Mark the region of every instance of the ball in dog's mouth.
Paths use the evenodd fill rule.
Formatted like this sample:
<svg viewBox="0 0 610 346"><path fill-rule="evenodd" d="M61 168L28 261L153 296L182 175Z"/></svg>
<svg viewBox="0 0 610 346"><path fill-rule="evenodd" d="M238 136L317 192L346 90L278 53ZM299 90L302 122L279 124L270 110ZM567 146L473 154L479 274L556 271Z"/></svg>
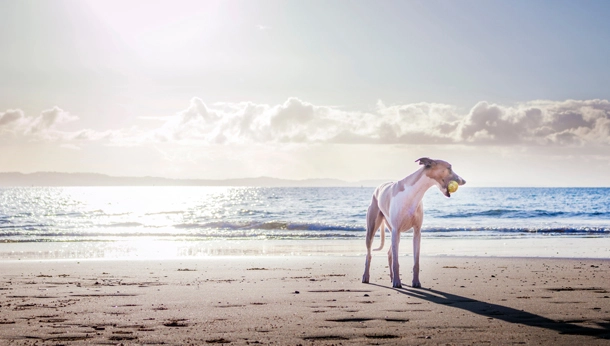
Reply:
<svg viewBox="0 0 610 346"><path fill-rule="evenodd" d="M449 182L448 187L448 191L451 193L457 192L459 184L455 181L453 180Z"/></svg>

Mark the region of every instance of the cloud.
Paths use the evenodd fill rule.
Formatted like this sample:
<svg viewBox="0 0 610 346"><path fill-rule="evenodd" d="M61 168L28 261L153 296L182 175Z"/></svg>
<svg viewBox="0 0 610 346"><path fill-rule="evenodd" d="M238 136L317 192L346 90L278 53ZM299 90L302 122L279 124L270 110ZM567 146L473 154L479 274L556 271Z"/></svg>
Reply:
<svg viewBox="0 0 610 346"><path fill-rule="evenodd" d="M292 97L282 104L273 106L261 104L246 103L206 105L200 98L194 98L187 109L170 117L162 127L157 130L155 138L186 143L226 144L231 143L330 143L353 144L414 144L423 145L446 144L481 145L582 145L587 143L610 144L610 103L606 100L534 101L513 106L505 106L480 102L464 114L457 107L443 104L425 103L387 106L380 101L373 112L348 111L328 106L318 106Z"/></svg>
<svg viewBox="0 0 610 346"><path fill-rule="evenodd" d="M28 131L32 133L36 133L50 129L52 129L56 124L74 121L78 120L78 117L71 115L60 108L56 106L51 109L42 111L40 115L32 120L29 127Z"/></svg>
<svg viewBox="0 0 610 346"><path fill-rule="evenodd" d="M610 144L610 103L606 100L587 100L583 101L570 100L562 102L542 101L533 101L513 107L506 107L479 102L460 123L458 128L456 140L467 143L478 144L494 144L498 145L513 144L531 144L542 145L557 144L562 145L594 143Z"/></svg>
<svg viewBox="0 0 610 346"><path fill-rule="evenodd" d="M603 100L534 101L508 106L479 102L466 112L452 105L429 103L419 103L387 106L379 100L374 110L368 112L350 111L335 107L312 104L293 97L278 105L257 104L251 102L206 104L202 99L194 97L186 109L169 116L157 118L158 125L147 123L147 127L136 127L102 131L83 129L72 131L60 131L61 124L79 119L57 107L44 111L37 117L28 117L20 110L8 110L0 115L0 134L15 134L35 139L51 140L76 145L80 142L93 141L116 146L136 146L148 144L167 144L200 146L298 143L299 144L325 143L348 144L395 144L438 145L457 144L469 146L491 145L500 146L563 146L610 145L610 102Z"/></svg>
<svg viewBox="0 0 610 346"><path fill-rule="evenodd" d="M56 125L64 123L78 120L78 117L71 115L55 105L52 109L44 110L37 117L26 116L23 111L19 109L13 110L8 110L4 113L0 113L0 134L4 133L8 133L14 136L27 137L31 139L52 139L61 136L55 129Z"/></svg>
<svg viewBox="0 0 610 346"><path fill-rule="evenodd" d="M13 123L20 119L24 117L23 111L19 109L15 110L8 110L4 113L0 113L0 129L3 127L7 126L11 123Z"/></svg>
<svg viewBox="0 0 610 346"><path fill-rule="evenodd" d="M345 111L334 107L314 105L296 98L290 98L280 105L271 105L248 103L226 103L207 105L199 98L193 98L188 108L167 119L165 123L155 131L155 135L150 137L165 142L222 144L235 143L337 143L348 144L429 143L436 144L453 142L452 136L457 127L456 109L451 106L421 103L412 105L387 107L379 102L377 112L369 113L365 112Z"/></svg>

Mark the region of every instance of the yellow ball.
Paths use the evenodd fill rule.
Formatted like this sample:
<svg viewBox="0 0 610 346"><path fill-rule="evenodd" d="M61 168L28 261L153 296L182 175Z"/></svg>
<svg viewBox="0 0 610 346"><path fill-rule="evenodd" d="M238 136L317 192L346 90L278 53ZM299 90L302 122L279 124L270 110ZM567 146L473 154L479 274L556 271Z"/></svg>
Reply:
<svg viewBox="0 0 610 346"><path fill-rule="evenodd" d="M448 185L448 191L451 193L457 192L459 184L455 181L450 181Z"/></svg>

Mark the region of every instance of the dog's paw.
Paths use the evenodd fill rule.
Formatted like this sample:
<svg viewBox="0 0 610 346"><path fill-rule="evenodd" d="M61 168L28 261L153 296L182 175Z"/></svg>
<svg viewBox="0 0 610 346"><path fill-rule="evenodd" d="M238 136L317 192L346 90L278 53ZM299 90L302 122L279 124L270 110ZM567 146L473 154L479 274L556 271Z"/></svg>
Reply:
<svg viewBox="0 0 610 346"><path fill-rule="evenodd" d="M369 276L363 276L362 279L362 283L369 283Z"/></svg>
<svg viewBox="0 0 610 346"><path fill-rule="evenodd" d="M396 281L398 282L393 282L393 288L402 288L402 285L400 281Z"/></svg>
<svg viewBox="0 0 610 346"><path fill-rule="evenodd" d="M413 282L412 284L412 288L421 288L421 283L419 282Z"/></svg>

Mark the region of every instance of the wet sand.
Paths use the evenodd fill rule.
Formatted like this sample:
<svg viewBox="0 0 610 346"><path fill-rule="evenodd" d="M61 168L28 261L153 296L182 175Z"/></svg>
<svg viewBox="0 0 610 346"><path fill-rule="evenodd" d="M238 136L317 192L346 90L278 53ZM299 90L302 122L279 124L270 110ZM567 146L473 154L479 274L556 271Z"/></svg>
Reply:
<svg viewBox="0 0 610 346"><path fill-rule="evenodd" d="M213 256L364 256L366 251L364 238L358 239L322 239L241 239L187 240L154 240L140 239L117 241L13 242L0 243L0 260L48 260L71 259L93 259L158 260L198 258ZM422 238L422 247L421 252L423 256L482 257L531 257L554 258L595 258L610 259L610 237L520 237L466 238L452 237L448 238L428 237L425 233ZM400 253L406 256L412 253L411 236L403 236ZM376 239L372 247L378 247L380 239ZM384 249L389 250L389 240ZM374 254L384 256L383 251Z"/></svg>
<svg viewBox="0 0 610 346"><path fill-rule="evenodd" d="M110 345L196 345L219 344L246 345L266 344L287 345L462 345L479 344L502 345L610 345L610 260L590 259L455 257L425 256L422 260L422 289L393 289L390 284L385 257L379 254L373 258L370 284L362 284L363 256L214 256L199 258L164 260L0 260L0 345L70 345L87 344ZM401 258L403 284L410 284L412 258L405 256Z"/></svg>

